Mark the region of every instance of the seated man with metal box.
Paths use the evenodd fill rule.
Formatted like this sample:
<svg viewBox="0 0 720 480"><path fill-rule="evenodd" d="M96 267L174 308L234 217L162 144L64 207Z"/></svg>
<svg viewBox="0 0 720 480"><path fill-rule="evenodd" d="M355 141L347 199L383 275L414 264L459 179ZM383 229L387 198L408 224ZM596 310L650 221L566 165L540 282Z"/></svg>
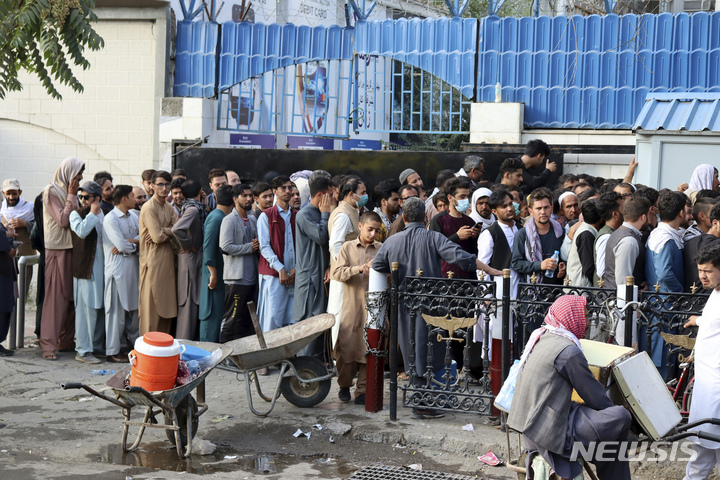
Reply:
<svg viewBox="0 0 720 480"><path fill-rule="evenodd" d="M627 439L632 416L623 406L615 406L603 387L594 377L580 346L579 339L584 337L587 324L586 298L580 296L566 295L558 298L549 309L544 325L533 332L523 353L508 422L509 427L522 433L528 454L526 464L531 479L530 467L535 453L539 453L560 477L575 478L582 472L582 465L571 458L580 451L585 452L590 449L600 479L622 480L631 478L628 462L617 459L621 443ZM586 404L581 405L570 400L574 388Z"/></svg>

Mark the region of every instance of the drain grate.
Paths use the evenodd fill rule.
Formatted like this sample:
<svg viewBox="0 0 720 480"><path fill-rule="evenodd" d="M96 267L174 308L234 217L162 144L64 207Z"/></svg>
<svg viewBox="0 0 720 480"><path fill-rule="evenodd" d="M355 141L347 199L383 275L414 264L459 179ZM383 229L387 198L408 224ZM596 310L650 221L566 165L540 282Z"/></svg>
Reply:
<svg viewBox="0 0 720 480"><path fill-rule="evenodd" d="M416 470L405 467L375 466L367 466L354 474L347 480L475 480L478 478L468 476L421 470Z"/></svg>

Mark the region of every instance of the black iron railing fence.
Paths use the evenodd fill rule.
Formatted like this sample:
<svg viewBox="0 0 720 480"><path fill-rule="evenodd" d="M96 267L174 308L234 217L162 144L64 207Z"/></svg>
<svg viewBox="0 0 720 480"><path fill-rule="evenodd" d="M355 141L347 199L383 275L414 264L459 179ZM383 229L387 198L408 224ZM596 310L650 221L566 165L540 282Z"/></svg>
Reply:
<svg viewBox="0 0 720 480"><path fill-rule="evenodd" d="M672 371L679 348L666 345L659 332L681 334L689 316L700 314L708 298L708 294L660 292L658 285L654 290L635 292L631 276L619 290L598 287L584 288L565 285L547 285L540 283L519 283L517 298L512 298L510 270L504 271L502 296L496 297L496 281L422 277L422 272L400 279L398 274L399 264L393 266L390 300L390 345L397 345L400 335L406 340L404 370L409 378L398 383L399 357L397 348L389 348L390 364L390 418L395 421L397 414L397 391L402 390L403 406L443 409L491 415L494 396L491 390L489 352L492 319L502 325L502 352L493 352L493 356L500 354L502 379L506 378L512 359L511 344L524 345L532 331L540 326L550 306L560 296L570 294L581 295L587 298L590 322L589 337L596 340L613 342L621 328L626 346L633 346L633 337L638 339L638 348L651 353L653 347L664 349L668 368ZM481 372L471 372L470 366L477 355L482 355ZM631 299L628 306L624 299ZM518 354L523 348L516 348Z"/></svg>

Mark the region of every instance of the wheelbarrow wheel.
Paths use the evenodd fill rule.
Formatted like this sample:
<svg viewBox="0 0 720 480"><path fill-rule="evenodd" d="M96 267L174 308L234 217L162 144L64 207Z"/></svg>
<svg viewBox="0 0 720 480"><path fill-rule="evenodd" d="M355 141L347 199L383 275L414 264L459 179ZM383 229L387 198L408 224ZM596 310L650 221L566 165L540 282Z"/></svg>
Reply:
<svg viewBox="0 0 720 480"><path fill-rule="evenodd" d="M197 415L198 409L197 403L191 395L187 395L186 400L181 402L176 409L177 418L180 430L179 434L183 450L187 446L188 442L192 442L194 436L198 429L199 419ZM166 435L169 441L174 445L176 444L174 430L166 429ZM163 412L166 425L173 425L172 415L168 412ZM192 430L188 436L187 425L187 418L188 414L193 415L191 423Z"/></svg>
<svg viewBox="0 0 720 480"><path fill-rule="evenodd" d="M294 405L303 408L307 408L312 407L322 402L327 396L330 390L332 380L328 379L319 382L305 383L301 382L294 374L283 378L280 388L281 393L285 399ZM327 369L323 362L313 357L307 356L301 356L290 359L299 377L304 380L309 380L327 375Z"/></svg>

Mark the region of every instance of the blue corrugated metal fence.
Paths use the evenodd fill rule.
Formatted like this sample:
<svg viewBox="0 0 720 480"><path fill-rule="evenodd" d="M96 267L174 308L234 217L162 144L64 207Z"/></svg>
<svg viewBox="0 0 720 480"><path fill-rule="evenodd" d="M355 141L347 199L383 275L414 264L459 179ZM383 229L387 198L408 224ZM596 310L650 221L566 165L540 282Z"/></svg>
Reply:
<svg viewBox="0 0 720 480"><path fill-rule="evenodd" d="M355 27L314 27L270 24L178 22L175 95L211 97L241 82L291 65L330 60L347 61L355 54L391 58L430 73L459 91L468 99L483 102L495 101L495 83L501 83L503 102L525 102L525 126L539 128L587 128L620 129L632 128L649 93L676 92L720 92L720 12L662 14L519 18L488 17L481 19L410 19L358 22Z"/></svg>

